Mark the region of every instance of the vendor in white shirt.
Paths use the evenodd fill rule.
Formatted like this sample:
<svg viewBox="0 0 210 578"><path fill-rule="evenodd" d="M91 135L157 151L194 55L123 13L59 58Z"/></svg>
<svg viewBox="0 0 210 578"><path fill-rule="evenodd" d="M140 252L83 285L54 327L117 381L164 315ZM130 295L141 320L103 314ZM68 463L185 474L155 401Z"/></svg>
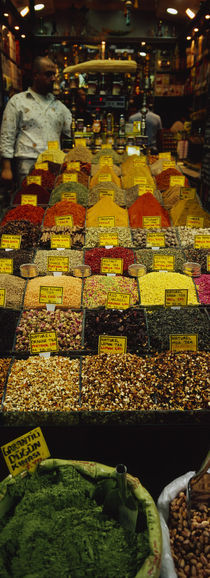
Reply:
<svg viewBox="0 0 210 578"><path fill-rule="evenodd" d="M47 57L37 57L34 62L33 69L33 80L31 88L12 97L7 104L3 116L1 128L1 147L2 165L1 176L4 181L12 181L13 177L14 165L16 170L17 178L20 182L30 171L40 153L47 149L48 141L57 141L60 143L61 133L67 136L71 136L71 127L72 117L71 113L63 103L58 100L52 93L56 72L56 65Z"/></svg>

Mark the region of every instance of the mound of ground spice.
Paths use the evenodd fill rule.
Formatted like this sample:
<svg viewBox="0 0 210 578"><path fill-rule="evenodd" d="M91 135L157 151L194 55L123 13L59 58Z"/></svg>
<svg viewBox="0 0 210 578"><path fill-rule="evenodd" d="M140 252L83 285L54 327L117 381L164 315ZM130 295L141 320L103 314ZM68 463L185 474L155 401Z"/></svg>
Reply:
<svg viewBox="0 0 210 578"><path fill-rule="evenodd" d="M150 193L146 193L139 197L128 210L130 224L131 228L136 228L140 227L143 228L143 217L148 216L161 216L161 227L170 227L170 219L167 211L160 204L154 196Z"/></svg>
<svg viewBox="0 0 210 578"><path fill-rule="evenodd" d="M21 221L23 220L28 221L35 224L41 224L43 219L44 213L44 209L41 207L34 206L26 204L27 205L21 205L10 210L6 214L1 222L1 226L10 221Z"/></svg>
<svg viewBox="0 0 210 578"><path fill-rule="evenodd" d="M175 204L173 206L170 211L170 215L174 226L187 226L187 217L194 216L203 218L203 227L206 228L210 227L210 217L209 213L202 208L197 198L193 200L185 200L181 199Z"/></svg>
<svg viewBox="0 0 210 578"><path fill-rule="evenodd" d="M82 184L86 187L88 187L88 184L89 176L85 173L81 171L76 170L67 168L65 171L56 178L56 186L65 182L64 179L66 175L72 174L76 174L77 176L77 182Z"/></svg>
<svg viewBox="0 0 210 578"><path fill-rule="evenodd" d="M66 183L62 183L54 188L52 192L50 197L49 204L51 206L61 201L62 199L62 194L66 192L66 193L71 192L75 193L76 201L77 203L86 207L88 202L88 189L81 183L68 182Z"/></svg>
<svg viewBox="0 0 210 578"><path fill-rule="evenodd" d="M40 286L44 286L63 287L63 300L62 305L56 305L56 308L64 308L68 307L72 308L79 309L81 305L81 297L82 283L81 279L80 279L65 275L60 276L59 279L57 277L46 275L42 277L37 277L28 281L24 299L24 308L45 308L45 306L39 302L39 298Z"/></svg>
<svg viewBox="0 0 210 578"><path fill-rule="evenodd" d="M80 146L75 146L75 147L69 151L65 157L64 162L79 161L81 161L83 163L91 163L92 161L93 156L90 150L86 147Z"/></svg>
<svg viewBox="0 0 210 578"><path fill-rule="evenodd" d="M100 181L100 176L101 178L104 176L108 176L110 177L110 181L114 182L118 187L121 187L121 181L119 177L117 176L112 168L106 165L103 165L98 171L91 179L90 182L90 188L92 188L97 185ZM106 180L105 183L103 184L106 184Z"/></svg>
<svg viewBox="0 0 210 578"><path fill-rule="evenodd" d="M105 196L92 207L87 210L86 223L86 227L99 227L99 217L114 217L115 223L114 221L113 226L118 227L128 227L128 215L127 210L120 207L114 202L109 197ZM107 230L108 233L108 227Z"/></svg>
<svg viewBox="0 0 210 578"><path fill-rule="evenodd" d="M123 260L123 274L127 273L129 265L134 264L134 254L132 250L121 247L115 247L108 249L100 247L102 248L96 248L89 250L85 250L85 264L88 264L91 268L91 272L95 274L100 273L101 263L102 258L119 258Z"/></svg>
<svg viewBox="0 0 210 578"><path fill-rule="evenodd" d="M167 169L162 171L157 175L155 177L157 187L160 191L168 189L170 186L170 177L173 176L182 176L182 174L177 169L173 168L169 168ZM187 186L189 185L188 180L189 179L185 178L185 186Z"/></svg>
<svg viewBox="0 0 210 578"><path fill-rule="evenodd" d="M21 197L23 194L26 195L37 195L37 204L39 204L43 205L48 204L49 199L50 197L50 193L44 187L39 185L35 183L31 183L31 184L24 187L19 191L17 193L14 198L13 202L14 206L21 203Z"/></svg>
<svg viewBox="0 0 210 578"><path fill-rule="evenodd" d="M55 218L61 216L72 216L73 220L73 225L83 227L85 224L85 215L86 211L83 206L73 202L67 201L61 201L57 203L52 207L48 208L45 214L43 225L45 227L51 227L56 225L56 221Z"/></svg>

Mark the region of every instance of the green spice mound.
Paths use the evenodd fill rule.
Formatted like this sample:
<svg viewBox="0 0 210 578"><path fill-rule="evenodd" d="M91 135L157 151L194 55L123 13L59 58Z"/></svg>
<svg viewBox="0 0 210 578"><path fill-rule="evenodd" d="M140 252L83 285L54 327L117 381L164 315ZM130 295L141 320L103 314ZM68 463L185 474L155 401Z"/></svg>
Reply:
<svg viewBox="0 0 210 578"><path fill-rule="evenodd" d="M148 533L145 529L138 533L130 533L126 531L114 520L108 518L103 512L102 507L97 505L95 500L91 497L96 484L89 481L75 470L72 466L63 466L50 471L38 469L35 474L18 479L16 483L8 487L9 495L13 497L13 512L5 515L0 522L0 578L81 578L85 577L98 578L134 578L149 553Z"/></svg>

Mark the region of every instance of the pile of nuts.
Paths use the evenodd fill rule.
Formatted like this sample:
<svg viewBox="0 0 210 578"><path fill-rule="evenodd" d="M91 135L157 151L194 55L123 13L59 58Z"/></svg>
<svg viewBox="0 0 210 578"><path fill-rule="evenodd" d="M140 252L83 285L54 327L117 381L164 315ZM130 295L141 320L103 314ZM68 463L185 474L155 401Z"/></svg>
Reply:
<svg viewBox="0 0 210 578"><path fill-rule="evenodd" d="M210 520L208 508L206 504L199 504L191 509L190 521L188 518L186 495L182 490L175 499L173 499L170 505L169 524L171 548L173 558L178 578L194 577L199 578L205 578L210 576L210 546L209 542Z"/></svg>

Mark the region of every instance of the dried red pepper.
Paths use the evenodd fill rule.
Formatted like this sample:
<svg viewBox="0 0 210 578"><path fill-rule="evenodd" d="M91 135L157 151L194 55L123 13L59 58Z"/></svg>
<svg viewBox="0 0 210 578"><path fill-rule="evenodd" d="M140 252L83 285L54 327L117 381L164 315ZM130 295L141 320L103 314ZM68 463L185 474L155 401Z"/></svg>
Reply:
<svg viewBox="0 0 210 578"><path fill-rule="evenodd" d="M44 227L51 227L56 225L55 217L63 216L67 215L68 216L72 215L73 219L73 224L82 227L85 225L85 218L86 210L83 206L73 202L69 201L62 201L57 203L52 207L47 209L44 220Z"/></svg>
<svg viewBox="0 0 210 578"><path fill-rule="evenodd" d="M28 221L35 224L41 224L44 214L44 209L41 207L29 205L21 205L17 207L10 210L4 217L1 223L1 225L3 225L8 222L13 220L18 221Z"/></svg>
<svg viewBox="0 0 210 578"><path fill-rule="evenodd" d="M89 250L85 250L85 264L88 264L91 268L92 274L96 274L100 273L101 261L102 258L119 258L123 260L123 274L127 273L129 265L134 264L134 254L132 250L121 247L115 247L108 249L100 247L102 248L96 248Z"/></svg>
<svg viewBox="0 0 210 578"><path fill-rule="evenodd" d="M128 210L130 225L133 228L139 228L137 227L143 228L143 217L148 216L160 216L161 220L160 227L170 227L170 220L169 215L167 210L163 208L154 196L150 193L146 193L138 197L138 198Z"/></svg>

